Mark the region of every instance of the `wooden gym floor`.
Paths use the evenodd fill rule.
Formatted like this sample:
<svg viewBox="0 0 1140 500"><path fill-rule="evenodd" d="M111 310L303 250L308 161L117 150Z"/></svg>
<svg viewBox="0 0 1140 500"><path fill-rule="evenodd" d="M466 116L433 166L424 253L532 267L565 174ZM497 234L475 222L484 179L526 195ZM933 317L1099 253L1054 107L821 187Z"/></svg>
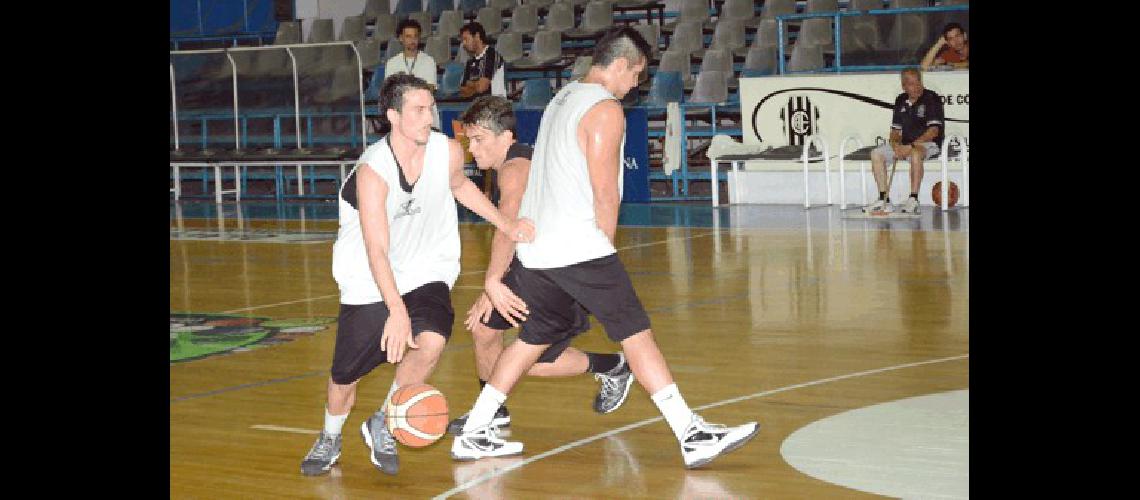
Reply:
<svg viewBox="0 0 1140 500"><path fill-rule="evenodd" d="M171 204L170 273L171 350L170 381L170 495L176 498L869 498L884 496L968 497L968 408L969 370L969 209L941 213L928 206L920 220L850 221L835 207L738 206L715 209L697 205L624 206L617 238L618 251L652 319L655 336L689 405L710 421L732 425L756 419L762 430L749 444L702 469L685 471L676 441L645 391L635 383L623 408L601 417L590 409L598 384L591 376L556 379L525 378L509 398L513 438L526 444L524 456L464 463L450 460L451 435L424 449L400 448L400 474L384 476L370 464L358 427L378 407L392 380L392 367L382 366L361 381L357 403L345 426L342 456L328 476L303 477L298 468L322 424L326 382L335 338L338 292L331 274L331 249L337 225L335 204L223 204L184 202ZM488 255L491 229L487 224L461 223L462 273L451 295L457 315L450 342L430 382L446 394L453 416L468 411L478 391L471 340L461 321L479 291ZM213 321L215 325L238 325L228 336L270 331L273 335L236 350L198 357L195 350L211 344L210 327L190 328L189 314L238 317ZM914 426L892 416L859 428L852 418L934 395L961 395L956 404L922 408ZM616 351L596 322L574 345L585 350ZM829 422L842 429L830 435L815 431ZM949 437L934 443L925 432L939 430Z"/></svg>

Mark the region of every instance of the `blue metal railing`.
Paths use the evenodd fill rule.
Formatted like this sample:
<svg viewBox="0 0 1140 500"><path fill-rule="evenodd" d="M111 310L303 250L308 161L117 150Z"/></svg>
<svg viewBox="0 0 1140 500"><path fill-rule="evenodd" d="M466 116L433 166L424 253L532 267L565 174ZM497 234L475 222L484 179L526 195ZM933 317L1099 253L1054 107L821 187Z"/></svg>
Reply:
<svg viewBox="0 0 1140 500"><path fill-rule="evenodd" d="M963 5L888 9L852 10L827 13L815 13L791 14L776 16L777 24L778 54L778 74L786 74L785 49L785 21L815 18L834 18L834 24L833 35L835 47L835 56L834 67L827 70L838 72L846 70L873 71L901 69L912 65L874 65L842 66L842 49L841 25L843 17L848 17L868 15L892 15L914 13L923 13L969 11L969 5Z"/></svg>
<svg viewBox="0 0 1140 500"><path fill-rule="evenodd" d="M273 41L276 35L276 31L266 31L264 32L257 32L209 35L179 35L170 37L171 50L180 50L180 44L199 42L213 42L218 41L231 43L227 47L237 47L239 40L255 41L259 47L260 46Z"/></svg>

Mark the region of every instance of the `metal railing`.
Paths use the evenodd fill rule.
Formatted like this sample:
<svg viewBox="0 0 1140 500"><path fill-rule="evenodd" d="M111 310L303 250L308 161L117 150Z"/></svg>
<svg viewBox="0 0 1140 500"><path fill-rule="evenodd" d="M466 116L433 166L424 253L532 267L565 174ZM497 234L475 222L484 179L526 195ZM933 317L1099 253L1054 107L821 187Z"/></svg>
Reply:
<svg viewBox="0 0 1140 500"><path fill-rule="evenodd" d="M211 42L217 41L222 42L230 42L232 47L239 46L239 40L249 40L257 42L257 46L263 46L265 43L274 41L276 35L276 31L268 31L264 32L240 33L218 35L177 35L169 37L172 50L180 50L180 44L190 43Z"/></svg>
<svg viewBox="0 0 1140 500"><path fill-rule="evenodd" d="M233 111L235 148L241 149L240 134L241 136L240 116L237 87L237 67L231 54L235 52L245 52L279 50L284 49L290 57L294 91L294 113L297 148L302 148L301 134L300 89L298 79L298 65L292 49L297 48L332 46L348 46L353 51L357 63L358 95L360 107L361 144L367 146L367 123L365 113L364 88L361 57L356 45L349 41L296 44L288 44L260 47L238 47L218 49L184 50L186 51L173 50L169 52L171 56L195 54L225 54L230 65L233 89ZM172 93L172 112L174 124L174 134L175 150L179 149L177 97L175 90L175 73L173 61L170 62L170 77Z"/></svg>
<svg viewBox="0 0 1140 500"><path fill-rule="evenodd" d="M787 74L785 58L786 48L785 23L789 21L816 18L830 18L834 19L833 36L833 41L835 48L835 54L834 67L822 70L839 72L848 71L877 71L898 70L914 65L860 65L842 66L842 19L848 17L871 15L896 15L900 14L969 11L969 4L965 5L884 9L856 10L839 11L827 13L817 13L789 14L776 16L778 49L777 59L778 65L778 74Z"/></svg>

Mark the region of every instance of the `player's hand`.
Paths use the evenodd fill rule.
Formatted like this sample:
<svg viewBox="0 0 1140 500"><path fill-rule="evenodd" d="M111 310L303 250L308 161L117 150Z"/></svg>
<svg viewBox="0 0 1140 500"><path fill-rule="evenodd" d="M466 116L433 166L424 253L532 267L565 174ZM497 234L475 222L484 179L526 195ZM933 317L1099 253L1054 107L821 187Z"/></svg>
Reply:
<svg viewBox="0 0 1140 500"><path fill-rule="evenodd" d="M515 242L519 242L528 243L534 240L535 232L535 228L532 221L525 218L520 218L508 224L505 232L510 239Z"/></svg>
<svg viewBox="0 0 1140 500"><path fill-rule="evenodd" d="M493 306L485 291L483 292L468 311L464 324L469 331L473 332L473 329L480 323L488 322Z"/></svg>
<svg viewBox="0 0 1140 500"><path fill-rule="evenodd" d="M516 295L505 285L501 281L495 280L491 280L485 283L485 293L494 307L513 327L517 327L519 322L525 321L529 312L524 301Z"/></svg>
<svg viewBox="0 0 1140 500"><path fill-rule="evenodd" d="M935 44L935 47L938 48L945 46L948 43L945 37L945 35L938 37Z"/></svg>
<svg viewBox="0 0 1140 500"><path fill-rule="evenodd" d="M385 323L381 340L381 350L386 352L388 361L394 364L402 360L406 348L418 349L411 331L410 319L405 308L391 311Z"/></svg>

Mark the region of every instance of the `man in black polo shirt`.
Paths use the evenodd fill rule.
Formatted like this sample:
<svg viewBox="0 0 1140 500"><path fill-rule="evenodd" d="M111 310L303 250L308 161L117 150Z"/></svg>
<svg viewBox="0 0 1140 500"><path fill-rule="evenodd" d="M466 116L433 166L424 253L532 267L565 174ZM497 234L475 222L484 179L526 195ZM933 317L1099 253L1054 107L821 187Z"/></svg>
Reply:
<svg viewBox="0 0 1140 500"><path fill-rule="evenodd" d="M504 63L493 47L488 44L484 29L479 22L471 22L461 28L460 35L463 48L473 57L467 61L459 92L460 96L464 98L471 98L488 95L506 96Z"/></svg>
<svg viewBox="0 0 1140 500"><path fill-rule="evenodd" d="M934 92L923 87L920 71L909 67L900 73L904 92L895 99L889 142L872 151L872 169L879 192L879 199L863 208L864 212L889 212L894 209L888 199L886 165L889 161L892 165L900 158L909 159L911 165L910 174L910 195L901 208L902 213L918 213L918 202L917 195L923 176L923 162L938 155L943 139L943 108L940 97Z"/></svg>

